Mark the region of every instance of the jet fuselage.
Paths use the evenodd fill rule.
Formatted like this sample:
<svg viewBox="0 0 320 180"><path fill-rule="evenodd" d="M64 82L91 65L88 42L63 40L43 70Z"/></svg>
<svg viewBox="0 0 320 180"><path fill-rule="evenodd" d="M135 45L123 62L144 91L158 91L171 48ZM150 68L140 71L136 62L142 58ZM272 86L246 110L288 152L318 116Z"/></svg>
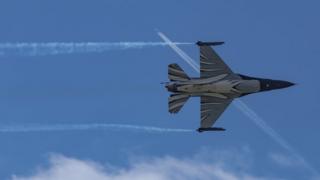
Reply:
<svg viewBox="0 0 320 180"><path fill-rule="evenodd" d="M193 78L187 81L174 81L167 84L166 87L169 92L187 94L191 96L211 96L225 99L230 97L234 98L257 92L265 91L284 88L294 85L293 83L285 81L266 79L249 77L243 75L239 75L240 79L238 78L231 79L227 78L226 80L227 75L220 75L216 77L204 78Z"/></svg>

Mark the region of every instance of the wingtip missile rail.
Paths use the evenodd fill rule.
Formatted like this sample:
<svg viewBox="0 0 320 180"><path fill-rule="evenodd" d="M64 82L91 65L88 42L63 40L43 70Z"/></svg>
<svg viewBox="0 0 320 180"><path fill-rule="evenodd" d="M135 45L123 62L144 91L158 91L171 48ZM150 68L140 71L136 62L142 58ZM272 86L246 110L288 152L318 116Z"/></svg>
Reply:
<svg viewBox="0 0 320 180"><path fill-rule="evenodd" d="M224 44L224 42L206 42L198 41L195 43L199 46L216 46Z"/></svg>
<svg viewBox="0 0 320 180"><path fill-rule="evenodd" d="M200 133L206 131L225 131L226 129L219 127L212 127L208 128L199 128L196 130Z"/></svg>

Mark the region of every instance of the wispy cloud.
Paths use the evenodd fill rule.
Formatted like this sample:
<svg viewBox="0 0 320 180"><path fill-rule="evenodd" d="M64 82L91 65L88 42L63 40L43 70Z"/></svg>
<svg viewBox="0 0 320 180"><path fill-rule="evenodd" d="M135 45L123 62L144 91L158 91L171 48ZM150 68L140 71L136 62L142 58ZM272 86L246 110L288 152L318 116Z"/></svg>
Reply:
<svg viewBox="0 0 320 180"><path fill-rule="evenodd" d="M301 163L295 158L291 156L285 155L287 154L276 153L272 152L274 153L269 153L269 157L273 162L282 167L300 167Z"/></svg>
<svg viewBox="0 0 320 180"><path fill-rule="evenodd" d="M63 54L84 53L103 52L111 50L137 49L142 48L148 47L163 46L167 46L171 44L160 42L51 42L43 43L31 42L33 43L25 42L21 42L19 43L0 43L0 56L8 56L12 55L27 56L37 56L52 55ZM170 42L176 45L188 45L193 44L186 42Z"/></svg>
<svg viewBox="0 0 320 180"><path fill-rule="evenodd" d="M318 177L320 175L319 174L316 169L309 164L285 139L270 126L256 113L247 105L242 101L240 99L236 99L233 104L234 104L237 109L239 110L251 120L264 132L283 148L287 150L303 167L307 169L313 174ZM184 60L197 72L199 72L199 66L195 66L194 64L197 64L193 59L184 52L178 47L171 43L170 47ZM167 43L173 42L171 40L162 33L158 31L158 35Z"/></svg>
<svg viewBox="0 0 320 180"><path fill-rule="evenodd" d="M152 180L192 180L196 179L207 180L215 179L222 180L249 180L278 179L270 176L259 177L248 168L234 167L235 164L246 164L247 158L237 158L243 153L240 151L227 153L229 152L225 150L222 152L214 152L210 151L210 154L198 154L194 157L184 158L181 159L170 156L151 158L142 158L131 161L127 168L120 167L116 167L110 164L104 165L104 166L96 162L71 158L60 155L52 155L50 158L50 164L48 168L39 168L33 175L25 176L13 175L11 179L14 180L69 180L73 179L80 180L129 180L139 180L143 179Z"/></svg>
<svg viewBox="0 0 320 180"><path fill-rule="evenodd" d="M0 133L17 133L38 132L63 131L67 131L74 130L72 131L87 130L113 130L117 131L120 130L124 130L132 132L139 132L160 133L187 133L194 132L194 130L189 129L169 128L165 128L150 126L133 125L125 124L115 124L99 123L101 124L96 123L94 124L64 124L42 125L37 124L29 125L22 125L0 126Z"/></svg>

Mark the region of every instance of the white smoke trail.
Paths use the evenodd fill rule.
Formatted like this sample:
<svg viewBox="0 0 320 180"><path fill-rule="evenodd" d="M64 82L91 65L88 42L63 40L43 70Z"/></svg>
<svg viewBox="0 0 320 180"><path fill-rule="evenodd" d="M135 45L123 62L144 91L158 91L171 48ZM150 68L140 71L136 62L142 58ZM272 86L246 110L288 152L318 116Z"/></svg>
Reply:
<svg viewBox="0 0 320 180"><path fill-rule="evenodd" d="M291 145L270 126L259 116L249 107L242 101L238 99L236 99L233 104L245 115L251 120L279 145L283 148L287 150L290 154L294 156L300 164L301 165L312 172L316 177L319 177L319 174L316 169L311 166ZM159 32L158 31L158 35L167 43L169 43L171 48L184 60L197 72L199 72L199 65L195 66L196 62L194 60L178 47L171 43L170 45L170 41L171 42L163 33Z"/></svg>
<svg viewBox="0 0 320 180"><path fill-rule="evenodd" d="M183 51L179 48L173 43L172 42L169 38L162 33L160 32L158 32L158 35L162 38L164 42L170 46L175 52L191 66L196 72L200 73L199 66L194 60Z"/></svg>
<svg viewBox="0 0 320 180"><path fill-rule="evenodd" d="M38 132L62 131L66 131L75 130L73 131L82 130L123 130L127 129L129 131L139 131L153 133L166 133L170 132L175 133L185 133L194 132L194 130L188 129L168 128L164 128L149 126L132 125L126 124L108 124L104 123L96 124L98 123L94 124L66 124L44 125L39 125L35 124L27 125L18 125L4 126L0 126L0 133L17 133Z"/></svg>
<svg viewBox="0 0 320 180"><path fill-rule="evenodd" d="M91 53L104 52L110 50L114 50L119 49L119 50L136 48L137 49L146 47L163 46L167 46L171 44L160 42L59 42L37 43L30 43L22 42L20 43L0 43L0 56L16 55L25 56L33 56L54 55L61 54L84 53ZM178 45L188 45L193 44L186 42L169 42Z"/></svg>
<svg viewBox="0 0 320 180"><path fill-rule="evenodd" d="M316 169L311 166L291 145L270 126L256 113L242 101L238 99L236 99L233 104L251 120L267 134L276 142L282 147L288 151L300 164L301 165L312 172L315 176L319 177L319 175Z"/></svg>

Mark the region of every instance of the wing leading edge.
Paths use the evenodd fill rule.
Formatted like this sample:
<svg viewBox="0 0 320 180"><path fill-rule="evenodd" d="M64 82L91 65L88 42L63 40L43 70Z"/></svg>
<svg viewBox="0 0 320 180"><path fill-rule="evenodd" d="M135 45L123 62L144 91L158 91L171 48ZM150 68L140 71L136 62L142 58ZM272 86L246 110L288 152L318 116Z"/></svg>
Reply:
<svg viewBox="0 0 320 180"><path fill-rule="evenodd" d="M200 76L201 78L205 78L214 77L223 74L227 74L230 75L226 78L231 78L229 77L240 79L240 77L233 73L229 66L226 64L224 62L220 57L210 46L210 44L208 45L199 45L200 51Z"/></svg>

